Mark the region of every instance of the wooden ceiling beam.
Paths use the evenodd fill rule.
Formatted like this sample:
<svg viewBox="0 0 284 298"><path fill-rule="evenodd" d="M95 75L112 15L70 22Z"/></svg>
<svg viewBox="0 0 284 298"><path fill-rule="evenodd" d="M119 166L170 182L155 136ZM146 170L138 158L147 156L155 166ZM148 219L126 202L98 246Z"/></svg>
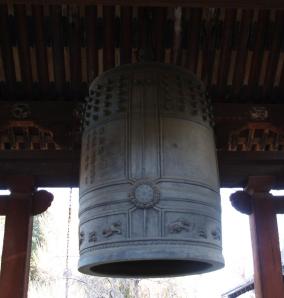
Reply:
<svg viewBox="0 0 284 298"><path fill-rule="evenodd" d="M35 17L35 44L37 61L40 61L40 63L37 63L37 67L39 82L42 94L46 94L47 92L49 83L48 72L47 55L45 45L45 41L44 22L43 7L39 6L33 6L33 13Z"/></svg>
<svg viewBox="0 0 284 298"><path fill-rule="evenodd" d="M7 85L9 92L8 96L10 96L14 94L16 79L15 67L13 55L13 48L12 37L10 33L9 32L9 19L7 6L1 5L0 8L0 41L1 47L2 57L6 57L3 60L5 76L6 81L8 82Z"/></svg>
<svg viewBox="0 0 284 298"><path fill-rule="evenodd" d="M70 45L70 62L69 60L70 67L70 71L71 87L73 91L77 96L80 92L80 83L82 80L82 76L81 53L81 40L82 42L80 35L81 30L80 25L81 27L80 19L79 10L74 8L69 13L69 19L72 15L72 19L71 23L69 20L68 33L68 37Z"/></svg>
<svg viewBox="0 0 284 298"><path fill-rule="evenodd" d="M169 6L173 7L180 6L195 7L218 8L242 8L275 9L284 9L284 4L283 0L238 0L234 1L228 0L178 0L174 1L170 0L0 0L0 4L7 3L21 4L56 5L64 4L93 5L103 5L144 6Z"/></svg>
<svg viewBox="0 0 284 298"><path fill-rule="evenodd" d="M0 195L0 216L4 216L3 215L5 216L7 212L9 204L10 196L6 196Z"/></svg>
<svg viewBox="0 0 284 298"><path fill-rule="evenodd" d="M98 35L97 20L97 7L93 6L86 8L86 37L87 59L87 67L88 81L90 82L94 79L95 79L98 74L98 47L97 40L96 36Z"/></svg>
<svg viewBox="0 0 284 298"><path fill-rule="evenodd" d="M78 187L79 183L79 159L80 155L79 151L64 150L52 151L45 150L47 151L37 151L39 152L31 151L22 152L16 151L0 151L0 165L1 169L0 174L0 189L6 189L9 185L5 182L7 181L6 177L8 176L23 175L28 174L35 177L36 181L38 187Z"/></svg>
<svg viewBox="0 0 284 298"><path fill-rule="evenodd" d="M53 6L50 11L51 15L52 33L53 62L54 68L55 88L58 95L62 94L64 87L65 78L64 55L64 37L63 35L67 32L63 32L62 19L62 10L60 6ZM48 63L52 63L51 61Z"/></svg>
<svg viewBox="0 0 284 298"><path fill-rule="evenodd" d="M191 8L190 11L188 27L188 37L187 35L188 43L188 49L187 66L189 70L195 73L196 73L197 69L198 55L199 51L200 37L200 33L202 29L202 10L197 8Z"/></svg>
<svg viewBox="0 0 284 298"><path fill-rule="evenodd" d="M25 93L30 96L32 95L32 78L31 59L29 45L28 26L26 14L26 6L24 5L16 5L14 9L17 22L17 31L19 35L18 45L19 53L20 64L21 76L24 83L25 89Z"/></svg>
<svg viewBox="0 0 284 298"><path fill-rule="evenodd" d="M78 129L78 122L75 126L74 121L78 121L76 114L77 106L75 102L29 102L30 114L30 119L41 126L50 130L54 133L55 140L61 145L61 150L30 151L4 150L0 151L0 188L6 186L1 184L4 176L11 175L31 175L37 177L37 185L42 186L52 186L56 187L73 186L78 186L79 175L80 151L79 153L80 134L78 130L74 135L70 134L73 128ZM220 173L221 187L240 187L245 186L248 177L257 173L260 175L271 175L276 177L275 188L284 188L284 151L239 151L228 151L228 146L230 138L230 133L241 128L248 123L255 122L254 118L257 113L257 106L261 114L266 117L263 121L258 120L258 123L270 124L280 129L284 129L283 111L284 105L274 105L258 106L246 104L236 104L214 103L213 107L216 123L215 129ZM11 110L12 104L2 102L0 112L0 125L4 126L12 117ZM75 140L75 145L71 148L70 143Z"/></svg>
<svg viewBox="0 0 284 298"><path fill-rule="evenodd" d="M0 151L0 189L6 189L5 180L5 176L18 175L32 175L36 177L37 185L41 187L79 187L79 172L80 154L79 150L74 151L68 150L47 151L36 151ZM274 189L284 189L284 152L237 152L219 151L217 154L219 167L220 181L221 187L245 187L248 177L257 173L260 175L271 175L275 176L275 182L273 186Z"/></svg>
<svg viewBox="0 0 284 298"><path fill-rule="evenodd" d="M104 53L103 57L104 63L104 71L108 70L114 67L115 65L115 59L114 55L115 51L115 12L114 7L104 7L103 10L103 19L104 25L103 23L104 33Z"/></svg>
<svg viewBox="0 0 284 298"><path fill-rule="evenodd" d="M272 38L270 52L266 74L264 81L263 88L264 97L271 97L272 91L273 91L273 87L277 73L277 65L279 61L282 50L281 48L282 46L282 39L284 32L284 16L283 11L279 11L276 13L275 20L272 30L271 29Z"/></svg>
<svg viewBox="0 0 284 298"><path fill-rule="evenodd" d="M120 63L123 64L131 63L132 59L132 36L134 29L133 31L132 24L132 8L130 7L122 7L121 10L121 23L120 38L121 42L120 55Z"/></svg>
<svg viewBox="0 0 284 298"><path fill-rule="evenodd" d="M246 10L242 12L242 17L240 27L239 36L237 40L237 46L236 63L234 73L234 78L233 82L235 89L235 96L240 93L243 86L243 81L245 73L245 67L248 50L248 46L250 30L252 22L253 12L252 10Z"/></svg>
<svg viewBox="0 0 284 298"><path fill-rule="evenodd" d="M221 38L220 53L220 64L218 76L218 83L220 90L224 90L224 94L225 92L225 88L227 85L227 81L229 72L231 55L233 45L232 38L234 31L235 22L236 18L237 12L236 10L230 9L225 12L224 23L224 27Z"/></svg>

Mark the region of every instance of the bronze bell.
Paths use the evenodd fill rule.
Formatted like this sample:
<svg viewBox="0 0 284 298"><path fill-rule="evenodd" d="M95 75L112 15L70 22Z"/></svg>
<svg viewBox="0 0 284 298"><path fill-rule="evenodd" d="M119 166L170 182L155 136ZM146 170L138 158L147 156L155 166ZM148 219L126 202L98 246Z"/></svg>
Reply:
<svg viewBox="0 0 284 298"><path fill-rule="evenodd" d="M155 63L120 66L104 73L92 82L84 118L84 129L82 143L80 185L80 251L79 272L95 275L125 277L156 277L177 276L200 273L216 270L223 267L224 263L222 255L221 236L219 183L213 130L211 106L201 82L191 73L177 66Z"/></svg>

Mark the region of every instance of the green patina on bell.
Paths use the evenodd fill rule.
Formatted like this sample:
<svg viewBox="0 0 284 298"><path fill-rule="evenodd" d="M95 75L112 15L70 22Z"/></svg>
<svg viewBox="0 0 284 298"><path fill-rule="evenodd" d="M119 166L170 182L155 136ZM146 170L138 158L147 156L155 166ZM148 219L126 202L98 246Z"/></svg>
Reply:
<svg viewBox="0 0 284 298"><path fill-rule="evenodd" d="M153 277L176 276L200 273L216 270L224 266L222 254L221 237L219 185L212 120L212 114L210 102L206 96L204 86L191 72L175 66L155 63L142 63L134 65L125 65L106 72L93 81L90 87L90 93L86 107L81 159L80 190L80 253L79 270L87 274L126 277Z"/></svg>

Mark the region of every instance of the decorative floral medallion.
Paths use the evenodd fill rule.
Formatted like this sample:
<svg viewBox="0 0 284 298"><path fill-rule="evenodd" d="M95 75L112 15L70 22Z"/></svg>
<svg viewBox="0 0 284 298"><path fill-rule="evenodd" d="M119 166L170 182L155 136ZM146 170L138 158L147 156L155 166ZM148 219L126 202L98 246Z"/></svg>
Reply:
<svg viewBox="0 0 284 298"><path fill-rule="evenodd" d="M133 188L131 192L129 193L129 197L131 201L136 207L141 208L150 208L157 204L159 200L160 196L160 193L158 187L152 182L148 180L140 180L135 183Z"/></svg>

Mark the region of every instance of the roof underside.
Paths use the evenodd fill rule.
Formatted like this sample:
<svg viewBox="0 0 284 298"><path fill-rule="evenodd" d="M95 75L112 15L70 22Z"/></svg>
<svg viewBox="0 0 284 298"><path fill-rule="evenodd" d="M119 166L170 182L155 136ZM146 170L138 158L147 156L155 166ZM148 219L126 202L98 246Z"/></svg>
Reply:
<svg viewBox="0 0 284 298"><path fill-rule="evenodd" d="M213 102L216 125L215 129L219 162L221 187L244 186L248 175L272 175L276 177L275 187L280 188L284 186L284 83L284 2L280 0L240 0L236 1L222 0L143 0L28 0L0 1L0 187L5 185L6 175L34 175L41 186L77 186L79 173L80 139L78 106L88 93L88 86L94 78L107 69L123 64L141 62L145 52L151 53L154 61L176 64L189 69L205 82Z"/></svg>
<svg viewBox="0 0 284 298"><path fill-rule="evenodd" d="M87 93L89 83L100 73L119 64L140 62L141 49L150 48L153 52L155 61L180 65L192 71L207 84L209 92L215 102L231 102L280 103L284 97L284 37L284 14L283 10L267 9L203 8L182 7L177 9L173 7L136 7L89 5L45 5L17 4L11 5L1 4L0 9L0 100L24 101L28 100L82 100Z"/></svg>

